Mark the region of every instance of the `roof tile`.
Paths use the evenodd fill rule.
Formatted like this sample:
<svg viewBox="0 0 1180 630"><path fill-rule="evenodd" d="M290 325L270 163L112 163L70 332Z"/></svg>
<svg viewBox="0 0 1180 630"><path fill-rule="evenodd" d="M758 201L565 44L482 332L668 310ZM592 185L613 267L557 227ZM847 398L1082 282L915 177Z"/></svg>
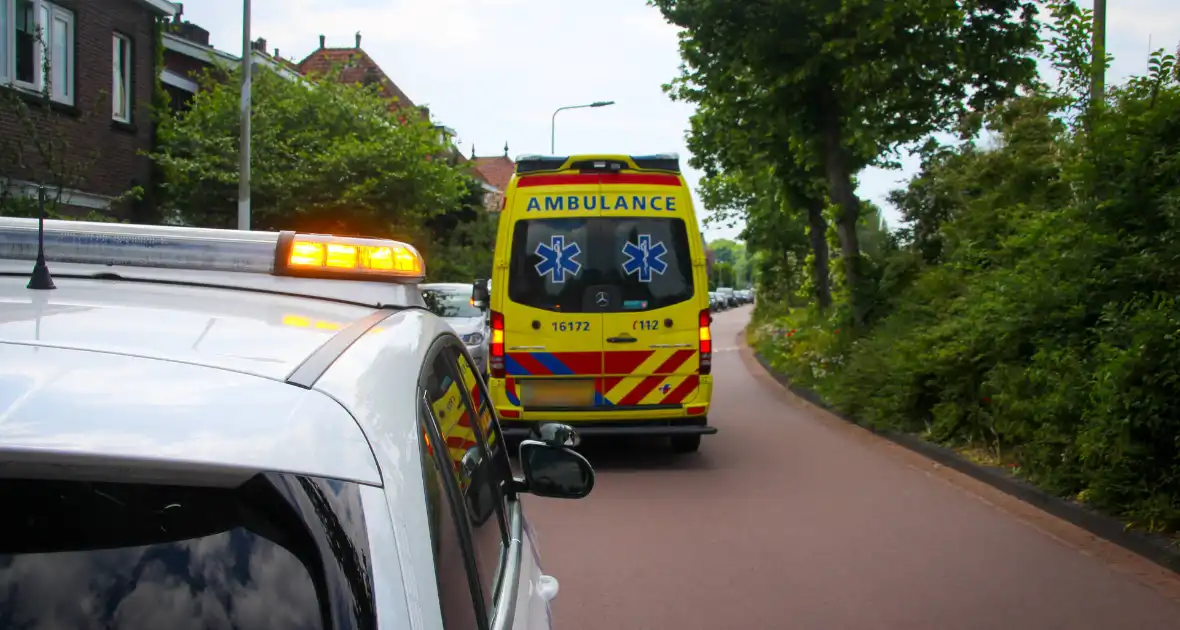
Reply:
<svg viewBox="0 0 1180 630"><path fill-rule="evenodd" d="M321 48L314 51L297 65L299 72L305 75L323 75L328 73L335 67L340 66L339 82L349 84L378 84L383 95L393 100L390 105L390 111L417 107L411 99L397 86L371 57L360 48Z"/></svg>
<svg viewBox="0 0 1180 630"><path fill-rule="evenodd" d="M490 157L475 157L472 161L474 167L488 183L501 191L505 191L515 170L515 162L504 155Z"/></svg>

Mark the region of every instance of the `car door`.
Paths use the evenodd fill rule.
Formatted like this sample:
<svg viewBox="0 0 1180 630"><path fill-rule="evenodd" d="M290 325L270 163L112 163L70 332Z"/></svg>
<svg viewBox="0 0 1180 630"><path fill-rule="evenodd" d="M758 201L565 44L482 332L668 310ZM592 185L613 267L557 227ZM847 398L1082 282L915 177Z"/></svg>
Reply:
<svg viewBox="0 0 1180 630"><path fill-rule="evenodd" d="M487 451L491 459L487 471L502 490L497 497L507 519L506 525L509 532L519 532L521 551L516 575L501 574L501 589L508 587L507 581L515 579L516 591L512 620L496 620L496 627L509 627L526 630L550 628L551 618L549 601L544 595L546 588L543 583L550 578L543 574L536 545L536 535L525 519L519 497L513 490L511 465L508 452L484 385L475 378L473 367L464 355L458 358L459 370L476 423L477 438L487 445Z"/></svg>
<svg viewBox="0 0 1180 630"><path fill-rule="evenodd" d="M535 410L554 409L563 410L593 408L597 401L596 383L602 368L602 317L593 306L595 275L588 265L594 218L584 211L577 216L547 215L517 221L513 229L512 258L509 267L508 290L503 313L507 390L526 408ZM543 198L579 198L583 195L563 194Z"/></svg>
<svg viewBox="0 0 1180 630"><path fill-rule="evenodd" d="M508 473L500 445L500 459L490 450L470 398L468 383L477 380L457 338L447 335L433 349L421 376L423 442L426 452L424 478L426 482L439 591L445 628L491 628L505 570L505 560L510 541L508 534L504 494Z"/></svg>
<svg viewBox="0 0 1180 630"><path fill-rule="evenodd" d="M601 388L605 404L618 408L655 407L684 404L695 399L699 384L699 357L698 350L702 299L697 299L688 231L683 218L650 215L605 217L600 220L597 250L608 256L609 282L617 288L610 310L603 314L604 376Z"/></svg>

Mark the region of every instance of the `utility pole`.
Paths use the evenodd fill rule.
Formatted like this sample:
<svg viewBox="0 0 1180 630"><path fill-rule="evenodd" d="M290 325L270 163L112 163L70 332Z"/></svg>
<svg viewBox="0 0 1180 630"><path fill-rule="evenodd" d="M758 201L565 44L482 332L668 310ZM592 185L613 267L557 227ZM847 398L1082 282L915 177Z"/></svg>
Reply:
<svg viewBox="0 0 1180 630"><path fill-rule="evenodd" d="M237 224L238 230L249 230L251 209L250 184L251 110L252 78L252 48L250 22L251 0L243 0L243 30L241 70L242 74L240 101L240 142L238 208Z"/></svg>
<svg viewBox="0 0 1180 630"><path fill-rule="evenodd" d="M1105 60L1106 0L1093 0L1093 23L1092 27L1093 70L1091 96L1091 105L1095 106L1104 101L1105 83Z"/></svg>

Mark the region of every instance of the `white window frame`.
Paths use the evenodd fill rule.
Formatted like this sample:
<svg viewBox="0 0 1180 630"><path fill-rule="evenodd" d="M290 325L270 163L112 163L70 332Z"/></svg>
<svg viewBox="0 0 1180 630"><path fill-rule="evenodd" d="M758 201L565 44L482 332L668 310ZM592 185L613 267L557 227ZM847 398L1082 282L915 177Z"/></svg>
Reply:
<svg viewBox="0 0 1180 630"><path fill-rule="evenodd" d="M34 46L34 82L19 81L16 77L16 5L19 0L0 0L0 12L4 13L5 49L0 57L0 83L33 92L42 92L45 86L44 55L48 53L52 64L54 52L54 24L59 21L65 25L66 69L64 79L60 84L52 82L52 67L50 67L51 92L50 98L54 101L68 105L74 105L75 67L76 61L75 42L76 22L74 13L45 0L32 0L34 20L41 33L42 41ZM48 23L44 23L44 16L48 16Z"/></svg>
<svg viewBox="0 0 1180 630"><path fill-rule="evenodd" d="M0 0L0 85L9 85L11 73L10 64L14 59L14 45L13 41L15 33L14 16L14 3L9 0Z"/></svg>
<svg viewBox="0 0 1180 630"><path fill-rule="evenodd" d="M134 53L133 40L128 36L118 32L114 32L112 38L112 117L114 121L130 124L132 120L135 100L133 90L133 71ZM118 111L116 97L119 87L123 88L124 100L124 111ZM119 43L123 43L123 55L121 60L119 57ZM124 71L124 76L120 80L119 71L120 62Z"/></svg>

